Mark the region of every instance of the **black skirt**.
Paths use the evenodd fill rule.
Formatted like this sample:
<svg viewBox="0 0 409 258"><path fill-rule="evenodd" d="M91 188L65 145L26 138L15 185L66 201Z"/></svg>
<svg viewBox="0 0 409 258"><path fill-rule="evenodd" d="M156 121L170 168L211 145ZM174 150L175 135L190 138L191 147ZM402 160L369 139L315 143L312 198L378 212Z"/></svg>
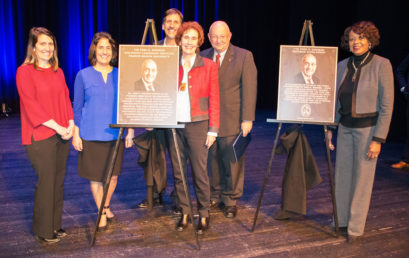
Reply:
<svg viewBox="0 0 409 258"><path fill-rule="evenodd" d="M115 141L90 141L82 140L83 146L83 150L78 153L78 174L82 177L92 181L100 182L104 182L109 169L109 165L115 146ZM122 163L124 148L124 141L122 140L120 144L112 176L120 175Z"/></svg>

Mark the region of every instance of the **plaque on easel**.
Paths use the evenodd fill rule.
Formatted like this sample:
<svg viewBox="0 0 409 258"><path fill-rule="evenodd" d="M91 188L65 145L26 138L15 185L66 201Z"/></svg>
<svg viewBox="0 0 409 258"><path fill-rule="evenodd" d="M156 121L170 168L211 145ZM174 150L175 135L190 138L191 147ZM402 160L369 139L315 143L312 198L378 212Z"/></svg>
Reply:
<svg viewBox="0 0 409 258"><path fill-rule="evenodd" d="M277 120L296 121L305 122L330 123L334 122L336 90L336 81L337 61L338 47L309 46L295 46L281 45L280 50L279 84L278 97Z"/></svg>
<svg viewBox="0 0 409 258"><path fill-rule="evenodd" d="M178 83L179 63L179 47L175 46L143 45L119 45L119 52L118 104L117 117L117 123L125 125L129 124L136 125L149 125L149 127L169 127L169 125L177 125L176 116L176 98Z"/></svg>

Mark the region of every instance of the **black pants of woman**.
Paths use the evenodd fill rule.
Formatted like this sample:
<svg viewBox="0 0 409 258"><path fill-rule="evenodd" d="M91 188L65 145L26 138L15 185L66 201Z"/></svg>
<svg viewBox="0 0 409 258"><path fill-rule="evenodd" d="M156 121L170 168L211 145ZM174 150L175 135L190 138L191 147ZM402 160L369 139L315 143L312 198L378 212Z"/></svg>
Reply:
<svg viewBox="0 0 409 258"><path fill-rule="evenodd" d="M61 139L59 136L55 135L44 140L36 141L32 140L32 144L25 146L30 161L37 175L38 179L35 189L34 199L33 220L33 231L35 235L45 238L54 238L54 231L58 231L61 227L63 203L64 180L66 171L66 163L69 152L69 142Z"/></svg>

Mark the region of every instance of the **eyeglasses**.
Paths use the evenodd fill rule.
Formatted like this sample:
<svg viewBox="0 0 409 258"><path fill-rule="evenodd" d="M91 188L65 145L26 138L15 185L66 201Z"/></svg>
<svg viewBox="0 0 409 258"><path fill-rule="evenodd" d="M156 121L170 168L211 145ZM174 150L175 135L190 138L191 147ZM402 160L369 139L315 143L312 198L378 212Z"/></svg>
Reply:
<svg viewBox="0 0 409 258"><path fill-rule="evenodd" d="M227 36L223 35L217 36L219 35L210 35L210 38L213 40L218 40L218 39L222 41L225 41L227 38Z"/></svg>

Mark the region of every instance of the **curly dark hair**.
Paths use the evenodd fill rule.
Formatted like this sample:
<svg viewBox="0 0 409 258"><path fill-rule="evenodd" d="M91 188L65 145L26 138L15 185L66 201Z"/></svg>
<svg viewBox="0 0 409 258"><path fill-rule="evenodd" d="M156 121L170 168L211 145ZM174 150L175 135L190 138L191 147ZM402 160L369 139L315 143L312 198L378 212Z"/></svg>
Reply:
<svg viewBox="0 0 409 258"><path fill-rule="evenodd" d="M109 33L105 32L98 32L96 33L95 33L90 46L89 51L88 59L90 64L93 66L95 65L97 61L95 53L96 51L96 47L100 39L104 38L108 39L112 49L112 57L110 63L113 67L116 63L117 56L118 52L116 42Z"/></svg>
<svg viewBox="0 0 409 258"><path fill-rule="evenodd" d="M370 43L370 50L374 48L379 45L380 37L379 31L377 27L372 22L368 21L359 21L350 26L346 28L341 38L341 47L346 50L349 51L349 34L351 30L355 33L361 35L363 35Z"/></svg>
<svg viewBox="0 0 409 258"><path fill-rule="evenodd" d="M178 29L177 33L175 37L176 44L179 45L180 42L183 35L187 30L192 29L196 30L198 33L198 47L196 48L196 52L199 52L199 48L204 42L204 34L202 26L198 23L194 21L188 21L190 22L185 22L181 24L181 25Z"/></svg>

